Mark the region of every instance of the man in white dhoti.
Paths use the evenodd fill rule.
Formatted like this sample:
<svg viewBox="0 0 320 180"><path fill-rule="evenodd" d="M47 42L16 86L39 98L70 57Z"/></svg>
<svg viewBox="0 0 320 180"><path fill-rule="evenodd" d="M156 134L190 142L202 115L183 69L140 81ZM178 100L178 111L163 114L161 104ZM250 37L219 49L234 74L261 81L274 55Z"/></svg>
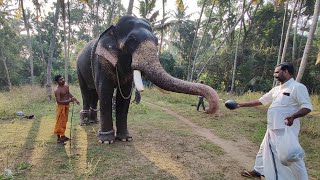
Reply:
<svg viewBox="0 0 320 180"><path fill-rule="evenodd" d="M313 108L310 99L307 89L303 84L297 82L293 79L294 69L292 65L288 63L283 63L276 66L274 72L274 76L280 83L280 85L273 88L259 99L254 101L238 103L237 108L244 107L251 107L261 105L267 105L271 103L267 115L267 130L264 138L260 146L259 152L257 153L254 167L252 171L242 171L240 175L248 177L255 177L259 178L264 175L267 180L307 180L308 176L303 157L291 164L286 166L282 164L279 158L278 145L281 138L284 134L286 126L294 133L294 137L297 142L300 129L300 122L299 118L304 116L311 112Z"/></svg>

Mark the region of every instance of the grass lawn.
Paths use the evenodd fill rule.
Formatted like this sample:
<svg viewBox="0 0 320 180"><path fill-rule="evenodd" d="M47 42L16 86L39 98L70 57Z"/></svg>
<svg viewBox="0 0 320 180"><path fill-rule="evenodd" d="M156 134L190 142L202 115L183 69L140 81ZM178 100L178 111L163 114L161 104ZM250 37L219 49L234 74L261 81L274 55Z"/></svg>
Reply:
<svg viewBox="0 0 320 180"><path fill-rule="evenodd" d="M262 107L256 108L243 108L233 111L228 110L223 107L224 100L221 101L219 114L211 115L196 111L197 96L192 96L173 93L163 93L156 89L148 89L142 93L142 102L137 105L133 103L130 107L128 126L131 134L134 138L134 142L116 142L111 145L99 144L96 139L96 133L99 129L99 125L79 126L79 112L81 108L77 105L73 106L72 141L63 147L56 144L56 138L53 132L55 121L55 100L46 100L45 90L38 87L23 86L14 89L10 92L0 92L0 125L2 129L2 135L0 147L0 170L7 168L13 172L14 179L241 179L237 174L242 167L219 146L200 136L189 126L157 107L148 105L150 103L173 110L180 115L187 118L197 126L208 129L220 138L237 143L247 140L250 144L250 157L254 157L265 132L266 124L266 108ZM303 119L300 140L303 147L306 152L306 163L310 179L320 179L320 129L318 125L320 120L319 97L312 97L316 108L314 112ZM242 96L234 96L219 93L221 99L252 100L261 95L253 93ZM27 119L16 116L16 111L23 111L26 115L34 114L36 119ZM78 87L71 86L71 91L79 100L81 96ZM66 134L69 136L71 125L70 121L72 115L70 111ZM2 171L0 175L0 179L6 179Z"/></svg>

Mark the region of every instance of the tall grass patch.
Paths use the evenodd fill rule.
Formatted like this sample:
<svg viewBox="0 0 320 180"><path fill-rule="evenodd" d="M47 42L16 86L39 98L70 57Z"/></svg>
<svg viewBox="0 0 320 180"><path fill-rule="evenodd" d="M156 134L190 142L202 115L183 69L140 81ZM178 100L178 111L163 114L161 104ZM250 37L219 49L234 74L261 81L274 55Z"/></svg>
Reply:
<svg viewBox="0 0 320 180"><path fill-rule="evenodd" d="M311 101L315 112L319 112L320 110L320 95L311 95Z"/></svg>
<svg viewBox="0 0 320 180"><path fill-rule="evenodd" d="M0 93L0 119L9 119L15 117L17 111L27 110L30 106L32 106L36 103L46 101L46 96L45 89L37 86L29 86L25 85L27 86L15 87L9 92L4 92Z"/></svg>

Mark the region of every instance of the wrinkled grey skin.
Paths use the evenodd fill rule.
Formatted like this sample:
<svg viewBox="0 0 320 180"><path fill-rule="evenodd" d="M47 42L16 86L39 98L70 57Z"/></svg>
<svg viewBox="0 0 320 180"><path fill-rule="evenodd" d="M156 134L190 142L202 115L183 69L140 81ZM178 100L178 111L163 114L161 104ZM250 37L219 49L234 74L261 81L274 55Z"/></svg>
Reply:
<svg viewBox="0 0 320 180"><path fill-rule="evenodd" d="M209 105L207 113L213 113L217 111L218 107L218 95L211 87L198 83L190 83L173 77L164 71L159 61L157 53L157 39L153 33L150 24L144 19L138 18L131 16L122 16L115 25L109 28L97 39L90 41L78 55L77 64L77 70L79 82L83 100L83 112L82 124L86 124L90 122L97 122L96 112L91 109L97 109L97 103L99 99L100 113L100 130L98 134L98 141L102 143L113 143L115 140L128 141L132 140L127 127L127 118L131 95L133 76L133 70L139 70L149 80L161 88L169 91L197 95L201 95L207 98ZM117 88L116 99L116 132L114 133L112 117L112 104L113 90Z"/></svg>

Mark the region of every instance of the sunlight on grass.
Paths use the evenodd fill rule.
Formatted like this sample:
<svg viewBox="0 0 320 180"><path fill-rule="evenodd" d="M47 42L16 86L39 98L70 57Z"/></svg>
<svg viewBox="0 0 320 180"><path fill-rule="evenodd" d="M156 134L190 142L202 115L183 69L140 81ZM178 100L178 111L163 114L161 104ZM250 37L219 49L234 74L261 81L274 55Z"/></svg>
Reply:
<svg viewBox="0 0 320 180"><path fill-rule="evenodd" d="M189 178L188 174L182 165L177 162L172 160L171 155L170 153L160 152L154 147L150 146L142 145L136 145L135 143L134 147L145 157L150 161L154 163L157 167L171 174L175 177L179 179L190 179L190 176Z"/></svg>
<svg viewBox="0 0 320 180"><path fill-rule="evenodd" d="M0 143L1 156L0 157L0 169L4 169L6 167L10 167L8 168L13 169L15 168L17 164L24 161L27 157L27 150L31 147L26 143L31 140L33 137L29 136L30 134L30 130L32 126L33 122L22 119L15 119L10 123L5 123L0 121L2 130L2 136L6 138L1 138Z"/></svg>
<svg viewBox="0 0 320 180"><path fill-rule="evenodd" d="M34 138L35 142L34 148L35 147L32 151L31 158L30 160L32 165L34 166L33 171L37 171L42 168L41 163L42 160L46 154L48 149L51 147L47 145L50 143L51 144L55 144L56 140L55 138L53 141L53 134L54 124L52 123L47 123L50 122L54 122L52 121L55 117L53 115L51 116L46 116L42 118L41 117L40 124L38 129L38 133L37 133Z"/></svg>
<svg viewBox="0 0 320 180"><path fill-rule="evenodd" d="M200 148L208 151L214 154L220 155L224 155L225 153L223 149L219 146L214 144L211 142L207 140L206 140L199 145Z"/></svg>
<svg viewBox="0 0 320 180"><path fill-rule="evenodd" d="M76 173L79 175L83 174L87 174L88 168L88 160L87 153L88 143L87 134L84 129L84 128L77 126L74 136L72 138L75 140L72 140L72 144L75 148L74 152L72 148L72 151L78 156L78 160L77 158L75 168L76 169Z"/></svg>
<svg viewBox="0 0 320 180"><path fill-rule="evenodd" d="M318 95L313 95L311 96L311 100L314 110L314 112L319 112L320 110L320 96Z"/></svg>

